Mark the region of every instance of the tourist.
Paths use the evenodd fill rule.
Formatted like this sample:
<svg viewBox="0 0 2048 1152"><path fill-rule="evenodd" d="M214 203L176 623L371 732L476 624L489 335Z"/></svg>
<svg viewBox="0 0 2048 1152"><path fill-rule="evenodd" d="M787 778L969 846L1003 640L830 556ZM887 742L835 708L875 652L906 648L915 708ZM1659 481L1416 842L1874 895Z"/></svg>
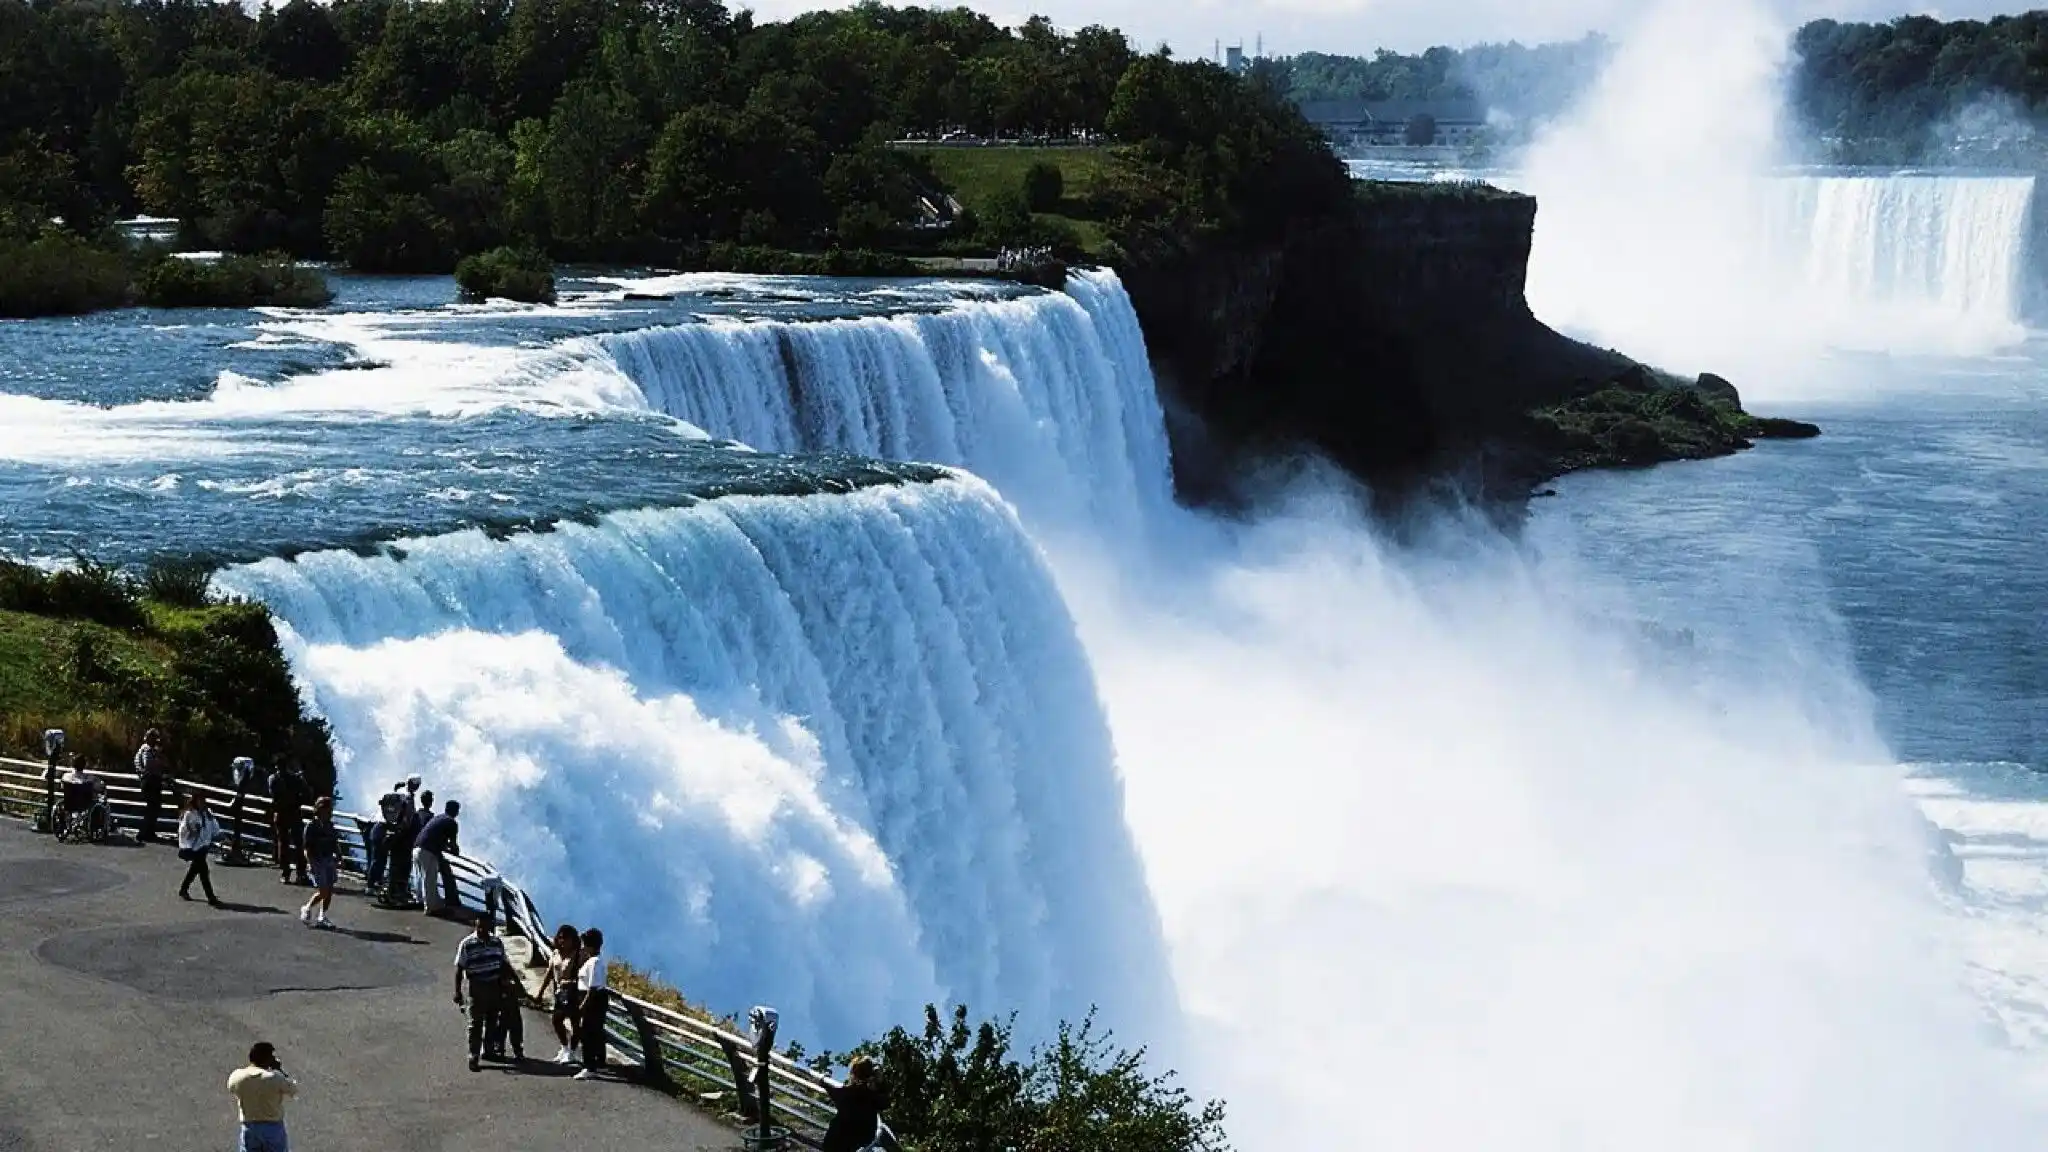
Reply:
<svg viewBox="0 0 2048 1152"><path fill-rule="evenodd" d="M577 980L583 958L580 939L573 925L562 924L553 937L553 954L540 990L542 1002L547 1003L552 992L551 1022L561 1047L554 1058L554 1063L565 1064L575 1059L577 1048L576 1028L579 1002Z"/></svg>
<svg viewBox="0 0 2048 1152"><path fill-rule="evenodd" d="M394 829L403 824L409 799L405 791L405 781L395 783L378 801L379 820L371 825L366 845L368 856L365 887L366 893L379 891L382 885L391 847L390 840Z"/></svg>
<svg viewBox="0 0 2048 1152"><path fill-rule="evenodd" d="M145 843L154 843L157 839L157 828L161 811L167 763L161 744L161 736L158 729L152 728L146 732L142 743L134 756L134 768L139 782L143 811L141 826L137 839Z"/></svg>
<svg viewBox="0 0 2048 1152"><path fill-rule="evenodd" d="M228 1089L237 1101L240 1125L238 1152L290 1152L284 1118L284 1099L297 1095L297 1084L281 1067L272 1044L260 1041L251 1047L247 1066L232 1073L228 1080Z"/></svg>
<svg viewBox="0 0 2048 1152"><path fill-rule="evenodd" d="M875 1143L880 1127L880 1117L888 1102L887 1092L881 1086L874 1061L868 1056L858 1056L851 1062L846 1084L828 1087L828 1094L836 1110L821 1144L822 1152L857 1152Z"/></svg>
<svg viewBox="0 0 2048 1152"><path fill-rule="evenodd" d="M295 766L288 763L278 766L268 781L271 805L273 845L282 883L310 884L307 873L302 832L305 808L310 797L306 785Z"/></svg>
<svg viewBox="0 0 2048 1152"><path fill-rule="evenodd" d="M412 906L411 886L414 856L414 844L421 827L418 807L409 791L406 804L397 823L387 833L387 889L381 901L388 908L407 908ZM431 792L423 794L430 805Z"/></svg>
<svg viewBox="0 0 2048 1152"><path fill-rule="evenodd" d="M490 917L480 917L476 922L473 932L460 943L455 960L455 981L454 1002L468 1009L468 1068L478 1072L484 1054L487 1027L495 1017L503 990L502 975L508 963L503 943L494 933L494 925ZM465 977L468 983L470 995L466 1004L464 995Z"/></svg>
<svg viewBox="0 0 2048 1152"><path fill-rule="evenodd" d="M584 1068L574 1076L579 1080L596 1079L607 1067L607 1040L606 1028L609 1006L608 967L602 954L603 934L598 928L590 928L581 935L583 957L576 980L578 995L579 1026L578 1033Z"/></svg>
<svg viewBox="0 0 2048 1152"><path fill-rule="evenodd" d="M461 904L454 875L446 857L460 854L458 817L461 809L459 802L448 801L445 812L427 821L413 846L420 873L421 893L426 913L430 915L443 915L452 909L459 909Z"/></svg>
<svg viewBox="0 0 2048 1152"><path fill-rule="evenodd" d="M315 892L300 911L300 921L310 927L327 929L332 927L328 917L338 876L340 860L340 836L333 822L333 802L331 797L323 796L314 801L312 816L303 828L303 844Z"/></svg>
<svg viewBox="0 0 2048 1152"><path fill-rule="evenodd" d="M44 815L50 822L49 833L54 834L57 830L55 825L57 784L60 775L59 766L62 761L66 742L65 730L52 728L44 730L43 739L46 756L44 775L45 792Z"/></svg>
<svg viewBox="0 0 2048 1152"><path fill-rule="evenodd" d="M97 778L87 772L73 754L67 773L58 780L62 808L53 821L53 829L61 831L67 827L74 816L83 815L89 817L85 833L92 837L109 829L110 817L101 801L101 785Z"/></svg>
<svg viewBox="0 0 2048 1152"><path fill-rule="evenodd" d="M211 883L208 858L220 831L219 825L209 810L206 798L195 789L187 797L178 827L177 840L179 858L188 862L188 869L178 893L182 899L191 900L190 889L195 879L200 883L209 904L219 906L220 902Z"/></svg>
<svg viewBox="0 0 2048 1152"><path fill-rule="evenodd" d="M509 962L501 969L499 994L493 1017L487 1021L486 1052L492 1059L504 1060L508 1041L513 1061L524 1061L523 987L515 965ZM487 914L482 918L488 922L494 918Z"/></svg>

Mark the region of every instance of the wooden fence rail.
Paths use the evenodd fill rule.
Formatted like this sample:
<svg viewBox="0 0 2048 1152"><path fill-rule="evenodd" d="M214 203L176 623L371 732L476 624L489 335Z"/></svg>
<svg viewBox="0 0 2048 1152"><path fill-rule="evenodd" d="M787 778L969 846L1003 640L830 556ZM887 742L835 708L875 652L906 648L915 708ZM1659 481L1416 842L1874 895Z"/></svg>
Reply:
<svg viewBox="0 0 2048 1152"><path fill-rule="evenodd" d="M685 1092L708 1104L727 1105L752 1117L752 1082L758 1068L750 1039L731 1029L614 991L606 1029L614 1045L641 1069L648 1082ZM477 909L494 904L507 932L528 941L535 967L552 961L552 931L527 892L480 859L451 855L448 861L464 905ZM835 1110L826 1091L833 1082L780 1053L771 1055L771 1120L798 1142L816 1147ZM44 764L0 757L0 814L34 820L47 804ZM186 780L166 780L160 832L174 839L183 795L196 791L207 795L226 839L232 837L237 794L232 790ZM241 844L250 855L275 861L269 797L253 792L241 797ZM130 773L92 771L106 786L108 806L118 827L140 828L145 810L138 778ZM342 870L360 878L368 873L371 818L337 810L335 820L342 847ZM495 899L487 894L486 880L498 889Z"/></svg>

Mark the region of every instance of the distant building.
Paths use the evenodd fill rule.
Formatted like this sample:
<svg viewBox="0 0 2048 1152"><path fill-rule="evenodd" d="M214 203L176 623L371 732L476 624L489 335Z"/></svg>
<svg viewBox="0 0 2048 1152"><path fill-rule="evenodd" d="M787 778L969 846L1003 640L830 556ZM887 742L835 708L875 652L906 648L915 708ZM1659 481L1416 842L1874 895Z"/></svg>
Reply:
<svg viewBox="0 0 2048 1152"><path fill-rule="evenodd" d="M1227 71L1234 75L1240 75L1249 70L1249 63L1242 45L1227 47L1225 64Z"/></svg>
<svg viewBox="0 0 2048 1152"><path fill-rule="evenodd" d="M1305 117L1323 132L1338 150L1408 144L1410 126L1426 116L1433 124L1433 145L1456 147L1470 143L1487 125L1486 108L1472 100L1418 101L1394 101L1334 100L1305 102L1301 107Z"/></svg>

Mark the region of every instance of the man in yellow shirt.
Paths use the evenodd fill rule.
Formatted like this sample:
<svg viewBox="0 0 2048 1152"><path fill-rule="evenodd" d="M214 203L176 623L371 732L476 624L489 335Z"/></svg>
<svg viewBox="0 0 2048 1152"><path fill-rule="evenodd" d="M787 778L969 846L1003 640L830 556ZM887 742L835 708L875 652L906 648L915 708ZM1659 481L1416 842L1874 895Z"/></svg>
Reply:
<svg viewBox="0 0 2048 1152"><path fill-rule="evenodd" d="M233 1072L228 1079L228 1091L237 1099L240 1124L239 1152L289 1152L283 1109L283 1099L297 1095L297 1083L283 1071L271 1043L261 1041L250 1048L248 1065Z"/></svg>

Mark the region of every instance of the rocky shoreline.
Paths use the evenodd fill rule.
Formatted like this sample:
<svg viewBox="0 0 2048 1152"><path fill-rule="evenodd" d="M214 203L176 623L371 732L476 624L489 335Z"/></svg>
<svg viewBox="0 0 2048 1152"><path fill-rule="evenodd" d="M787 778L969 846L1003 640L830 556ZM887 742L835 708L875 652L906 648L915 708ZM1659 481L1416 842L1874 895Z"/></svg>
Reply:
<svg viewBox="0 0 2048 1152"><path fill-rule="evenodd" d="M1345 213L1303 223L1282 243L1220 252L1195 246L1162 260L1119 267L1144 327L1173 423L1177 483L1188 500L1229 502L1244 464L1310 448L1386 494L1440 486L1446 477L1463 478L1484 499L1517 500L1568 471L1714 457L1746 450L1759 439L1812 437L1816 426L1747 414L1735 386L1718 376L1676 377L1624 355L1565 337L1535 318L1523 295L1537 212L1534 198L1481 185L1363 183Z"/></svg>

